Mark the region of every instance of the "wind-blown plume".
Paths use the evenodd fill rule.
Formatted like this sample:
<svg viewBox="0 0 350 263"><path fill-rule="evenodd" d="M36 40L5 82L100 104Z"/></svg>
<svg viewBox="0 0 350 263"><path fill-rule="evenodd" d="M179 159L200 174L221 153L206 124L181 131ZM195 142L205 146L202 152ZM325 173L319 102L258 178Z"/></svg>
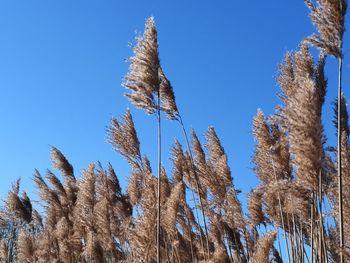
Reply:
<svg viewBox="0 0 350 263"><path fill-rule="evenodd" d="M255 166L254 168L257 175L263 184L268 184L274 181L292 177L291 170L288 138L282 128L280 117L274 115L269 118L269 121L265 118L261 110L258 110L253 123L253 133L257 140L253 162Z"/></svg>
<svg viewBox="0 0 350 263"><path fill-rule="evenodd" d="M292 161L296 167L298 179L304 183L309 187L318 188L318 177L324 157L323 145L325 141L321 119L321 112L326 88L323 81L319 81L324 78L319 74L323 74L324 58L320 58L319 63L315 66L307 45L303 42L299 51L292 55L287 53L285 61L280 70L279 83L283 91L283 99L286 106L282 109L282 113L285 118L291 151L294 157Z"/></svg>
<svg viewBox="0 0 350 263"><path fill-rule="evenodd" d="M137 107L144 109L147 113L151 114L155 112L157 108L157 104L154 100L154 96L159 90L160 79L159 78L159 72L160 64L158 50L157 33L155 25L154 18L152 17L147 19L143 36L136 38L137 43L133 50L134 52L134 56L130 58L130 63L131 62L128 73L125 78L124 87L132 91L126 95L133 104Z"/></svg>
<svg viewBox="0 0 350 263"><path fill-rule="evenodd" d="M54 147L52 147L51 150L51 155L53 166L61 171L64 176L70 177L73 179L75 179L74 174L73 167L68 161L64 155L58 149Z"/></svg>
<svg viewBox="0 0 350 263"><path fill-rule="evenodd" d="M265 219L265 218L263 210L262 197L264 192L264 188L262 187L257 187L248 194L248 201L249 219L249 223L250 223L252 227L254 227L264 223Z"/></svg>
<svg viewBox="0 0 350 263"><path fill-rule="evenodd" d="M269 263L270 262L269 257L270 251L273 245L273 243L276 238L276 232L268 232L267 234L262 237L260 237L256 246L253 256L252 262L267 263Z"/></svg>
<svg viewBox="0 0 350 263"><path fill-rule="evenodd" d="M274 175L273 170L271 166L271 156L270 151L271 153L272 142L270 136L270 132L269 127L263 114L259 109L254 119L253 126L253 133L257 140L254 157L253 163L255 164L255 168L256 174L265 185L274 180Z"/></svg>
<svg viewBox="0 0 350 263"><path fill-rule="evenodd" d="M206 150L207 148L209 162L212 169L215 173L217 178L217 181L223 189L230 187L232 182L231 172L228 163L227 156L215 131L214 127L209 127L206 136L207 141Z"/></svg>
<svg viewBox="0 0 350 263"><path fill-rule="evenodd" d="M311 0L304 0L306 4L309 8L311 12L310 17L313 23L316 27L319 32L319 35L313 35L306 39L314 45L327 53L336 57L342 57L342 48L343 34L345 30L344 25L345 16L347 8L347 0L317 0L317 6L314 5Z"/></svg>
<svg viewBox="0 0 350 263"><path fill-rule="evenodd" d="M86 170L85 170L79 183L79 192L78 192L74 218L75 219L75 223L79 231L82 231L82 234L87 235L86 231L93 229L94 221L94 208L96 201L96 193L95 189L96 185L95 164L91 163Z"/></svg>
<svg viewBox="0 0 350 263"><path fill-rule="evenodd" d="M116 151L120 153L130 164L134 168L140 169L141 164L140 144L138 139L137 134L132 117L131 113L128 109L121 120L123 121L119 121L113 117L110 128L107 129L108 135L108 140L112 145Z"/></svg>
<svg viewBox="0 0 350 263"><path fill-rule="evenodd" d="M174 147L173 145L171 152L172 151L171 157L173 164L173 170L172 175L174 183L175 184L182 181L183 179L184 174L184 170L186 169L185 165L187 165L186 163L185 156L183 152L181 144L176 139L175 143Z"/></svg>
<svg viewBox="0 0 350 263"><path fill-rule="evenodd" d="M160 66L159 70L160 86L161 106L162 110L166 113L167 117L171 120L175 120L179 118L179 114L175 100L175 97L173 89L170 82L166 77L164 73L162 68Z"/></svg>
<svg viewBox="0 0 350 263"><path fill-rule="evenodd" d="M14 220L19 219L24 221L25 222L29 223L31 221L32 215L32 206L29 199L26 200L26 194L24 194L24 199L20 198L17 194L11 191L10 190L5 201L5 209L7 213L13 221Z"/></svg>
<svg viewBox="0 0 350 263"><path fill-rule="evenodd" d="M341 110L340 114L341 118L340 123L341 121L341 133L344 133L346 138L350 137L349 136L350 131L349 128L349 115L348 115L346 99L345 100L344 94L342 94L341 99ZM334 114L333 123L336 129L338 129L338 117L337 119L338 113L338 100L337 98L334 102L334 108L333 106Z"/></svg>
<svg viewBox="0 0 350 263"><path fill-rule="evenodd" d="M18 262L31 262L35 261L35 245L33 242L33 238L32 238L27 234L23 231L20 231L18 238L18 252L17 250L18 256Z"/></svg>

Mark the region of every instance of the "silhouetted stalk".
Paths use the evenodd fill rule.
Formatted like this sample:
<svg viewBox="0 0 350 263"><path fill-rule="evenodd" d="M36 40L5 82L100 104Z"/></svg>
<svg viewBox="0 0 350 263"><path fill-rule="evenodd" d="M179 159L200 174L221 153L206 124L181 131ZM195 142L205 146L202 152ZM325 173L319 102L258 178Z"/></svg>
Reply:
<svg viewBox="0 0 350 263"><path fill-rule="evenodd" d="M300 262L301 255L300 254L300 247L298 243L299 239L297 237L297 231L296 226L295 215L296 214L292 213L293 230L293 245L295 248L298 261Z"/></svg>
<svg viewBox="0 0 350 263"><path fill-rule="evenodd" d="M161 209L160 202L161 198L160 193L161 193L160 189L161 185L161 125L160 104L160 93L159 88L157 92L158 94L158 99L157 97L158 102L157 113L158 133L158 176L157 201L157 263L160 263L160 219L161 221L160 214L160 207Z"/></svg>
<svg viewBox="0 0 350 263"><path fill-rule="evenodd" d="M190 237L190 241L191 257L191 261L194 262L195 262L194 259L193 242L192 235L192 231L190 222L187 216L187 220L188 224L187 225ZM186 214L188 215L189 213L187 205L185 203Z"/></svg>
<svg viewBox="0 0 350 263"><path fill-rule="evenodd" d="M290 235L291 231L290 222L289 215L290 214L286 213L287 218L288 230L288 239L291 247L291 251L292 255L291 254L292 262L294 263L296 261L295 257L295 253L293 244L291 234Z"/></svg>
<svg viewBox="0 0 350 263"><path fill-rule="evenodd" d="M187 215L189 215L190 212L187 210L189 210L185 202L184 208L185 208L187 223L188 230L190 237L190 244L191 254L191 258L192 262L195 262L194 257L193 244L192 233L192 229L191 224Z"/></svg>
<svg viewBox="0 0 350 263"><path fill-rule="evenodd" d="M300 222L300 234L299 239L300 239L299 243L300 241L301 251L302 259L302 263L304 263L304 256L305 252L303 240L303 224L304 223Z"/></svg>
<svg viewBox="0 0 350 263"><path fill-rule="evenodd" d="M279 193L278 194L278 200L280 215L281 219L282 227L284 233L284 237L287 251L288 258L288 262L291 262L290 259L289 247L287 237L287 233L285 229L285 226L284 221L282 208L281 201ZM277 184L277 177L275 169L275 166L270 152L269 151L269 156L272 161L272 165L274 176L276 182Z"/></svg>
<svg viewBox="0 0 350 263"><path fill-rule="evenodd" d="M324 230L324 224L323 219L324 221L323 214L323 209L322 204L323 200L322 187L322 175L320 170L319 175L319 197L318 201L319 205L320 223L320 230L321 244L321 248L320 253L321 251L321 255L325 257L325 262L329 263L328 262L327 251L325 239Z"/></svg>
<svg viewBox="0 0 350 263"><path fill-rule="evenodd" d="M181 260L181 258L179 254L178 248L175 248L175 255L179 263L183 262Z"/></svg>
<svg viewBox="0 0 350 263"><path fill-rule="evenodd" d="M283 258L281 247L279 234L279 230L277 227L277 239L278 243L279 251L280 256Z"/></svg>
<svg viewBox="0 0 350 263"><path fill-rule="evenodd" d="M312 193L312 195L311 202L312 200L311 207L311 262L314 263L314 193Z"/></svg>
<svg viewBox="0 0 350 263"><path fill-rule="evenodd" d="M304 255L308 263L310 263L309 257L308 256L305 250L304 251Z"/></svg>
<svg viewBox="0 0 350 263"><path fill-rule="evenodd" d="M248 239L248 235L246 230L245 229L241 232L243 232L243 235L245 239L245 247L246 251L245 251L242 243L242 248L243 246L242 251L244 257L246 260L246 262L249 262L250 258L249 248Z"/></svg>
<svg viewBox="0 0 350 263"><path fill-rule="evenodd" d="M229 261L232 262L233 262L232 254L231 251L227 236L228 235L224 235L224 245L226 252L227 253L229 257Z"/></svg>
<svg viewBox="0 0 350 263"><path fill-rule="evenodd" d="M233 261L233 251L234 251L231 245L228 243L229 256L231 261L232 263Z"/></svg>
<svg viewBox="0 0 350 263"><path fill-rule="evenodd" d="M319 224L318 223L319 230L318 228L319 234L318 232L319 237L318 252L320 259L321 262L323 262L323 245L322 230L323 226L322 217L322 213L321 196L321 187L322 181L320 181L321 179L321 173L319 173L319 184L318 189L319 191L317 195L318 195L317 202L318 200Z"/></svg>
<svg viewBox="0 0 350 263"><path fill-rule="evenodd" d="M200 194L200 184L197 172L194 164L192 151L190 146L189 141L187 134L181 115L179 113L179 121L181 125L182 129L186 142L189 153L190 159L194 174L195 178L195 182L196 188L199 198L201 212L202 214L204 227L205 233L206 242L208 259L210 258L209 245L208 231L207 227L206 218L204 212L203 204L201 195Z"/></svg>
<svg viewBox="0 0 350 263"><path fill-rule="evenodd" d="M234 239L237 250L237 253L238 251L238 247L239 249L237 238L235 234L234 235ZM239 253L238 252L239 255L240 261L242 261L241 255Z"/></svg>
<svg viewBox="0 0 350 263"><path fill-rule="evenodd" d="M194 209L195 207L195 213L198 224L198 226L200 237L201 246L204 254L205 254L204 244L203 239L202 231L199 221L200 223L199 218L198 211L195 197L194 192L191 188L192 197L195 205Z"/></svg>
<svg viewBox="0 0 350 263"><path fill-rule="evenodd" d="M342 135L341 128L341 115L342 99L341 101L342 93L342 68L343 60L341 56L339 56L338 59L338 110L337 117L338 121L337 125L338 130L337 139L338 139L337 144L337 148L338 155L337 153L338 161L337 159L338 190L338 198L339 212L338 216L339 222L339 235L340 241L339 239L340 251L340 263L344 263L343 250L344 243L343 226L343 209L342 186L342 172L341 167L342 163L341 156L341 133Z"/></svg>

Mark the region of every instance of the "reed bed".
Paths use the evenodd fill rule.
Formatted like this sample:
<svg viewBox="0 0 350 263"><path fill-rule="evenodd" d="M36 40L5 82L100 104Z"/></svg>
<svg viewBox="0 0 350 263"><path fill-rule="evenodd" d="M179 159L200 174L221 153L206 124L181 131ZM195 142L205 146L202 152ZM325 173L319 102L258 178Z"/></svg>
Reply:
<svg viewBox="0 0 350 263"><path fill-rule="evenodd" d="M235 187L225 150L214 127L209 127L203 140L193 131L189 137L175 99L174 90L161 65L158 48L157 32L154 17L147 18L144 34L136 38L128 72L123 85L127 90L126 96L133 105L156 117L158 158L156 173L152 169L149 159L141 150L132 115L129 110L120 118L112 118L107 133L109 143L130 165L127 190L123 191L119 183L119 178L111 164L105 169L100 163L92 162L80 176L75 173L72 165L58 148L51 148L52 166L60 172L59 176L48 169L44 176L37 170L33 176L43 213L39 213L26 193L20 189L20 179L14 183L5 200L0 213L0 262L167 262L171 263L202 262L224 263L275 262L323 263L350 261L350 152L348 115L345 96L342 90L343 38L347 0L304 0L310 11L310 18L316 29L316 33L302 40L297 50L293 52L287 52L278 70L278 83L281 88L281 102L272 116L266 116L259 109L253 121L253 132L256 142L252 163L259 183L248 195L247 214L243 213L242 203L239 198L240 191ZM322 122L322 112L328 84L325 74L326 61L334 57L338 62L338 95L334 104L334 120L338 141L336 146L326 147L326 137ZM183 131L184 148L176 139L170 154L173 165L169 175L162 163L162 121L176 121Z"/></svg>

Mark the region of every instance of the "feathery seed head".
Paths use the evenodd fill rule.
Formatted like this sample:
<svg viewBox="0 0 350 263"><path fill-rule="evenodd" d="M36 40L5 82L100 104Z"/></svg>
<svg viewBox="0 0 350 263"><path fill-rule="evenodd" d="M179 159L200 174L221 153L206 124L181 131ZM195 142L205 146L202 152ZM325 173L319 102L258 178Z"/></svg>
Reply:
<svg viewBox="0 0 350 263"><path fill-rule="evenodd" d="M53 147L51 149L51 155L53 166L61 171L64 176L70 177L73 179L75 179L72 165L71 165L63 154L57 148Z"/></svg>
<svg viewBox="0 0 350 263"><path fill-rule="evenodd" d="M158 50L157 32L155 25L154 18L152 17L147 19L143 36L136 38L136 45L133 50L134 56L129 59L131 63L127 74L125 77L124 87L132 91L126 95L130 101L137 107L144 109L147 113L151 114L156 111L156 104L154 101L154 93L158 94L160 85L159 72L160 64Z"/></svg>
<svg viewBox="0 0 350 263"><path fill-rule="evenodd" d="M304 0L306 4L310 10L310 16L311 20L317 29L319 33L319 35L314 34L307 39L310 43L319 48L328 54L338 57L342 57L342 48L343 34L345 30L344 24L347 7L347 0L318 0L315 6L311 0Z"/></svg>

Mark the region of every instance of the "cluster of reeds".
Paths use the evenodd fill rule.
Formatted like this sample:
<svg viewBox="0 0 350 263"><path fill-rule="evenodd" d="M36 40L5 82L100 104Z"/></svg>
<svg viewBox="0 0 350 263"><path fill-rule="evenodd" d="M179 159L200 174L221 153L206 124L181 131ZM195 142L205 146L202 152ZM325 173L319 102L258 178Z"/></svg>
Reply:
<svg viewBox="0 0 350 263"><path fill-rule="evenodd" d="M0 214L0 262L214 262L257 263L274 262L347 262L350 258L350 154L348 115L341 87L342 62L343 58L342 46L346 0L319 0L316 4L305 0L311 12L310 16L319 33L303 40L298 51L287 53L279 70L278 82L282 90L282 106L278 107L274 115L267 117L259 110L254 120L253 131L257 141L253 160L255 172L261 183L248 194L248 215L244 215L238 195L240 191L234 187L227 155L214 128L209 126L204 145L193 130L190 139L176 103L173 89L161 66L158 49L157 31L152 17L147 20L144 35L137 37L124 85L130 92L125 94L135 106L144 110L147 114L156 115L158 160L156 173L153 173L149 159L140 149L140 144L130 110L121 118L113 118L107 132L109 141L113 148L125 158L130 165L127 190L123 193L116 174L111 164L105 170L100 163L91 163L78 179L75 174L72 165L58 149L51 148L52 166L60 171L60 177L48 169L44 177L37 170L33 176L39 195L42 214L34 209L31 201L25 192L20 193L19 179L9 192ZM339 95L335 105L335 122L338 138L338 147L325 147L326 139L322 124L322 108L325 98L327 83L324 70L327 56L334 56L339 61ZM184 149L176 139L170 154L173 165L169 175L162 163L161 124L164 116L179 124L183 132ZM315 46L319 52L318 58L314 59L309 50Z"/></svg>
<svg viewBox="0 0 350 263"><path fill-rule="evenodd" d="M350 212L348 205L349 193L349 141L348 115L341 84L343 52L342 48L344 28L344 21L347 5L346 1L319 0L315 3L307 0L305 2L310 10L310 17L318 32L302 41L297 52L287 52L279 70L278 82L282 90L282 99L283 105L278 107L275 114L267 118L259 110L254 120L254 132L257 142L254 160L256 173L262 183L249 194L249 206L251 223L256 229L260 224L271 225L280 232L278 241L280 252L288 262L348 262L350 258L348 228ZM335 57L338 61L338 96L334 109L335 115L334 122L337 130L338 142L337 147L325 147L326 139L322 123L322 109L325 99L327 84L324 70L327 57ZM315 59L310 51L311 47L320 54Z"/></svg>

